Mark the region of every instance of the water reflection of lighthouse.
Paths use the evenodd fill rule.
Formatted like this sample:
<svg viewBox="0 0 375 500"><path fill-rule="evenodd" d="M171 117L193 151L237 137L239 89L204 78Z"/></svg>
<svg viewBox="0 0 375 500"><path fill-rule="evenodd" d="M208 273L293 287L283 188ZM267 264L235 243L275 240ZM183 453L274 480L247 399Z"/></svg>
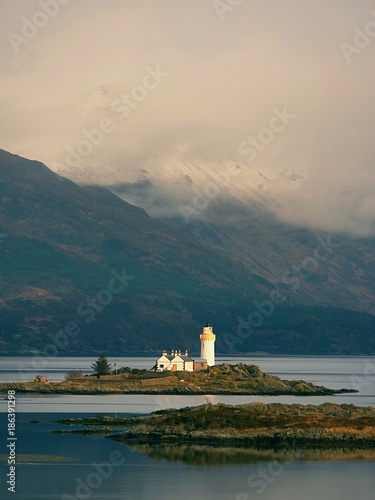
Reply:
<svg viewBox="0 0 375 500"><path fill-rule="evenodd" d="M201 344L201 358L206 359L209 367L215 365L215 350L214 345L216 338L215 334L213 332L212 326L208 323L206 323L200 336Z"/></svg>

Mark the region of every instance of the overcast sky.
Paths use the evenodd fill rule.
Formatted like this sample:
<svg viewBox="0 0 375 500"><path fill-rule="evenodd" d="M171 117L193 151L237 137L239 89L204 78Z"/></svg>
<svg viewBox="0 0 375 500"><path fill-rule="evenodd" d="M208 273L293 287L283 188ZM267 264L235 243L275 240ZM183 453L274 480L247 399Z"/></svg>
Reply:
<svg viewBox="0 0 375 500"><path fill-rule="evenodd" d="M163 165L176 156L187 162L206 162L220 170L229 157L244 163L241 176L258 172L275 181L272 188L278 196L278 215L284 220L329 230L348 230L358 234L374 234L375 206L375 69L375 0L243 0L137 0L64 0L65 6L53 0L0 0L0 103L1 109L0 148L41 161L51 168L67 163L67 147L75 148L84 137L83 130L97 128L106 117L107 131L91 153L76 160L80 169L123 170L124 180L135 180L140 169L162 173ZM265 145L250 163L239 151L240 144L270 125L276 109L296 116ZM299 179L291 188L278 181L281 171L287 171ZM356 36L356 27L368 31L365 39ZM41 14L43 3L50 5L50 14ZM145 78L150 72L158 73L157 79ZM131 95L130 105L119 102ZM26 20L37 26L25 25Z"/></svg>

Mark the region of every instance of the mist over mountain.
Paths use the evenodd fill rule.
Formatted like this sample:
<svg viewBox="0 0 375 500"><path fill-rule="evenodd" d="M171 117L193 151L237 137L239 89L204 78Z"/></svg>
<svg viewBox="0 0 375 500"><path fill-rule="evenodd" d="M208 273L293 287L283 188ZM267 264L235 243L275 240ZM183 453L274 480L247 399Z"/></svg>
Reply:
<svg viewBox="0 0 375 500"><path fill-rule="evenodd" d="M204 188L210 174L222 171L230 159L239 164L240 174L232 178L227 192L251 203L257 202L259 193L267 195L268 207L281 222L328 232L345 232L358 236L374 236L375 192L375 144L373 137L375 110L373 95L375 76L371 63L375 54L375 46L370 37L356 45L356 34L371 29L374 17L370 3L345 0L316 0L312 2L298 0L235 2L220 15L216 2L162 0L158 2L125 2L114 0L104 8L101 0L71 2L36 36L13 49L8 33L22 33L22 18L17 1L4 4L3 42L0 47L2 59L0 105L6 119L1 125L2 147L29 158L38 158L51 169L75 181L82 180L87 184L109 185L150 181L155 189L146 198L148 214L170 216L177 209L176 198L188 204L194 195L187 187ZM88 135L99 128L105 119L108 131L90 147L82 146ZM22 1L22 16L33 18L38 3ZM352 47L350 57L343 49L343 44Z"/></svg>
<svg viewBox="0 0 375 500"><path fill-rule="evenodd" d="M227 158L213 161L192 158L189 144L179 144L174 155L152 164L148 161L136 168L132 164L131 160L118 158L115 166L70 167L59 163L55 164L54 170L82 185L103 185L129 202L142 207L153 217L166 217L183 216L187 212L195 219L201 219L207 205L217 198L229 199L232 204L240 202L245 206L261 205L282 223L318 230L351 234L356 237L375 235L375 207L373 199L374 186L372 176L372 168L368 170L369 178L363 169L356 170L356 174L350 179L342 175L338 176L328 169L319 180L299 166L294 167L282 161L268 169L261 165L251 165L244 157L237 154ZM246 150L254 153L255 149L246 145Z"/></svg>
<svg viewBox="0 0 375 500"><path fill-rule="evenodd" d="M103 187L83 187L52 172L42 164L0 150L0 284L1 300L0 339L3 352L27 352L41 350L65 332L73 332L68 343L61 343L57 352L157 352L163 348L187 348L197 353L201 326L208 320L215 326L218 352L318 353L367 354L375 352L373 295L375 287L373 261L374 239L316 232L280 223L261 204L245 205L238 200L217 196L198 217L187 221L182 216L153 218L142 209L126 202Z"/></svg>

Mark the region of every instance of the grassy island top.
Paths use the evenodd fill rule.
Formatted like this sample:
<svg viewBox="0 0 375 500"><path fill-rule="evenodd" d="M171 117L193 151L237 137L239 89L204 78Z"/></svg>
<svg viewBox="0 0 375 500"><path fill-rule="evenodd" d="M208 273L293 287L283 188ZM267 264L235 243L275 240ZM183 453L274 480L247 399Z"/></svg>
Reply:
<svg viewBox="0 0 375 500"><path fill-rule="evenodd" d="M318 406L310 405L273 403L269 404L258 402L238 406L221 404L213 405L209 403L199 406L157 411L147 416L124 418L116 418L107 417L63 420L59 423L77 426L85 426L86 430L76 430L72 432L104 434L114 439L128 443L181 443L251 446L260 449L268 449L276 447L324 447L335 448L339 447L374 448L375 442L375 407L357 407L351 404L338 404L326 403Z"/></svg>
<svg viewBox="0 0 375 500"><path fill-rule="evenodd" d="M91 376L87 376L63 382L54 382L48 383L34 382L0 383L0 394L14 388L18 393L27 392L54 394L176 394L184 395L209 394L238 395L329 395L347 392L358 392L352 389L335 390L320 386L300 380L287 381L274 376L263 373L257 365L247 365L240 363L233 365L224 363L210 367L206 370L195 372L165 372L161 373L144 370L136 370L116 375L109 375L98 378Z"/></svg>

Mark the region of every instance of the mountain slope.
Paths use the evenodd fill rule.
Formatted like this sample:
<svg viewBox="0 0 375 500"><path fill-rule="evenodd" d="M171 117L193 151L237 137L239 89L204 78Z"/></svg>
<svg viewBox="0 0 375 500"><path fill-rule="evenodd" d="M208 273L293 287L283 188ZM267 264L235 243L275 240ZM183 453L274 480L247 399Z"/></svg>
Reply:
<svg viewBox="0 0 375 500"><path fill-rule="evenodd" d="M298 303L311 306L329 306L375 314L375 262L373 257L375 250L375 237L355 238L349 235L334 233L326 233L291 226L277 221L273 215L256 205L248 206L228 198L215 200L208 208L203 219L193 219L187 224L180 218L162 219L168 223L179 228L231 256L241 260L249 271L262 277L287 296Z"/></svg>
<svg viewBox="0 0 375 500"><path fill-rule="evenodd" d="M238 252L222 229L217 229L229 242L228 246L216 244L206 233L196 235L185 227L172 227L162 221L153 219L143 210L127 203L104 188L96 187L81 187L53 173L41 163L27 160L0 150L0 259L0 285L1 299L0 340L3 352L28 352L33 349L43 350L63 332L76 325L69 341L58 345L57 352L156 352L163 348L186 348L198 352L199 334L203 323L210 319L216 330L218 351L314 353L366 353L375 352L372 334L374 330L374 315L335 308L315 307L314 298L310 293L310 303L300 302L297 297L287 297L250 335L239 328L241 322L254 308L253 302L268 299L275 288L271 275L262 272L262 266L251 266L244 256ZM343 338L340 317L344 317L347 336ZM271 265L272 249L266 251Z"/></svg>
<svg viewBox="0 0 375 500"><path fill-rule="evenodd" d="M48 170L44 165L1 152L0 161L1 232L8 235L1 247L1 285L4 328L11 328L13 313L17 316L17 330L23 331L56 330L77 315L77 306L105 288L113 277L112 272L125 273L132 276L125 294L120 294L96 315L95 322L87 324L88 315L75 318L84 322L84 332L91 332L100 344L104 329L121 339L124 348L156 348L161 345L155 334L164 334L186 344L186 331L197 333L201 323L206 320L205 311L198 311L203 301L206 307L217 307L218 303L233 302L232 291L233 277L242 275L241 264L226 258L185 234L151 218L141 209L131 206L103 188L82 188ZM253 282L255 290L267 286L258 277L247 273L246 282ZM90 345L81 335L78 344Z"/></svg>

